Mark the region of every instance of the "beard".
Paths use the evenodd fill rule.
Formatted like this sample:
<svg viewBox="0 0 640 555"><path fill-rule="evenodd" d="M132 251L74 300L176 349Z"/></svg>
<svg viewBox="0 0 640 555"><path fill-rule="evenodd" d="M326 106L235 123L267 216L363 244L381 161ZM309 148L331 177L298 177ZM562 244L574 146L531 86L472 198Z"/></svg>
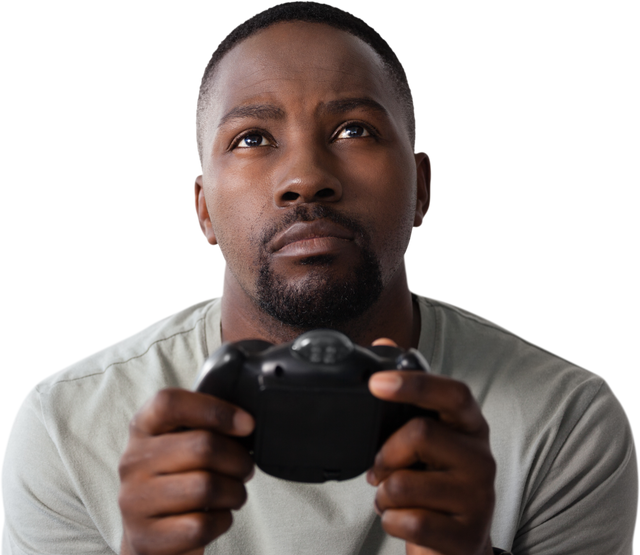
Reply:
<svg viewBox="0 0 640 555"><path fill-rule="evenodd" d="M379 299L383 289L381 266L372 249L369 235L362 224L323 205L309 206L301 205L292 210L278 225L267 230L261 237L260 266L256 290L256 302L262 310L285 325L301 330L320 328L338 328L345 323L361 316ZM335 258L331 255L315 256L300 260L300 264L309 267L307 275L293 284L288 282L274 272L269 260L266 245L275 234L297 221L310 221L326 218L355 233L355 241L360 247L360 256L347 276L337 276L330 270Z"/></svg>

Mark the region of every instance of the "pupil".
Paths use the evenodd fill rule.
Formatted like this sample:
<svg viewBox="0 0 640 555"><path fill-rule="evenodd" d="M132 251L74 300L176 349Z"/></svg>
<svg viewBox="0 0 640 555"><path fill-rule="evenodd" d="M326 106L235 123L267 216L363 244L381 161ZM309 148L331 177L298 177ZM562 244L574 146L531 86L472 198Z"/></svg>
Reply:
<svg viewBox="0 0 640 555"><path fill-rule="evenodd" d="M350 137L354 137L361 136L363 132L363 128L359 126L351 126L346 128L347 133Z"/></svg>
<svg viewBox="0 0 640 555"><path fill-rule="evenodd" d="M253 134L251 135L247 135L244 139L244 141L247 146L258 146L261 144L262 140L262 136L257 134Z"/></svg>

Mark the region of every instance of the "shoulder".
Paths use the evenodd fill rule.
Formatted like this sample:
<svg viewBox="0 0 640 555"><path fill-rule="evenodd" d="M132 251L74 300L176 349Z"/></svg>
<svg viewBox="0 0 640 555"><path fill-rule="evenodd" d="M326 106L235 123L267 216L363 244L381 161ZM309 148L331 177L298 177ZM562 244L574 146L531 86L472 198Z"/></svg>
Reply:
<svg viewBox="0 0 640 555"><path fill-rule="evenodd" d="M521 338L498 325L457 307L429 299L420 298L421 308L432 315L433 330L430 334L433 343L431 361L433 371L464 382L471 388L493 430L499 433L495 440L518 437L529 445L533 445L544 436L544 432L556 434L562 429L570 429L587 410L597 397L604 397L611 403L618 403L602 378Z"/></svg>
<svg viewBox="0 0 640 555"><path fill-rule="evenodd" d="M492 451L497 463L496 493L497 499L492 538L503 546L517 545L516 552L539 548L546 553L563 544L562 552L606 552L616 546L629 544L634 520L637 483L635 453L629 423L619 402L601 377L537 346L486 319L454 306L427 298L418 298L428 342L433 371L465 382L473 392L490 427ZM578 537L570 531L580 530ZM597 544L602 550L591 550Z"/></svg>
<svg viewBox="0 0 640 555"><path fill-rule="evenodd" d="M220 340L218 299L195 305L156 323L135 335L91 356L40 382L26 399L24 409L36 414L55 443L69 445L71 438L88 443L99 438L108 443L107 435L118 429L118 444L123 441L129 420L141 406L159 390L166 387L190 388L209 352L217 347Z"/></svg>
<svg viewBox="0 0 640 555"><path fill-rule="evenodd" d="M520 399L554 396L554 391L564 397L576 388L588 390L594 396L604 383L599 376L537 346L492 322L458 307L423 297L418 297L421 309L431 322L425 342L431 342L431 362L433 371L464 381L474 388L481 400L484 395L500 395L503 402L513 397Z"/></svg>

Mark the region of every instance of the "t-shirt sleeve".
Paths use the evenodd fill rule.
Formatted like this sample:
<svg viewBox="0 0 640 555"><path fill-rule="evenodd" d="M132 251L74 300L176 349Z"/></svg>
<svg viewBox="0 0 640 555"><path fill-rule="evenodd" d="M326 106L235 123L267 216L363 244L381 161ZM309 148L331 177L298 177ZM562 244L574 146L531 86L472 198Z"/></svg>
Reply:
<svg viewBox="0 0 640 555"><path fill-rule="evenodd" d="M637 480L636 458L630 426L621 405L604 382L581 415L566 414L564 418L572 426L569 433L563 439L555 457L538 478L521 515L519 528L511 551L516 555L527 555L556 553L566 555L576 554L585 555L631 555L634 525L636 520Z"/></svg>
<svg viewBox="0 0 640 555"><path fill-rule="evenodd" d="M19 410L9 441L3 468L3 492L5 515L2 550L3 555L66 554L114 554L113 550L108 546L89 515L74 486L72 475L65 466L56 446L46 429L38 393L33 391Z"/></svg>

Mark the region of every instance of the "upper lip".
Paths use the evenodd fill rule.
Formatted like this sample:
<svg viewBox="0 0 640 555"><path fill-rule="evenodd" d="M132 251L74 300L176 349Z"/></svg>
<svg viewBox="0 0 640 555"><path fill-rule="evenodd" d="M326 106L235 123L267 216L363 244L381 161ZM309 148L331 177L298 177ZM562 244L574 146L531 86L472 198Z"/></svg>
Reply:
<svg viewBox="0 0 640 555"><path fill-rule="evenodd" d="M270 251L275 252L292 243L302 240L323 237L336 237L341 239L350 240L354 240L354 233L348 230L342 226L326 219L320 219L307 222L296 222L275 236L270 245Z"/></svg>

